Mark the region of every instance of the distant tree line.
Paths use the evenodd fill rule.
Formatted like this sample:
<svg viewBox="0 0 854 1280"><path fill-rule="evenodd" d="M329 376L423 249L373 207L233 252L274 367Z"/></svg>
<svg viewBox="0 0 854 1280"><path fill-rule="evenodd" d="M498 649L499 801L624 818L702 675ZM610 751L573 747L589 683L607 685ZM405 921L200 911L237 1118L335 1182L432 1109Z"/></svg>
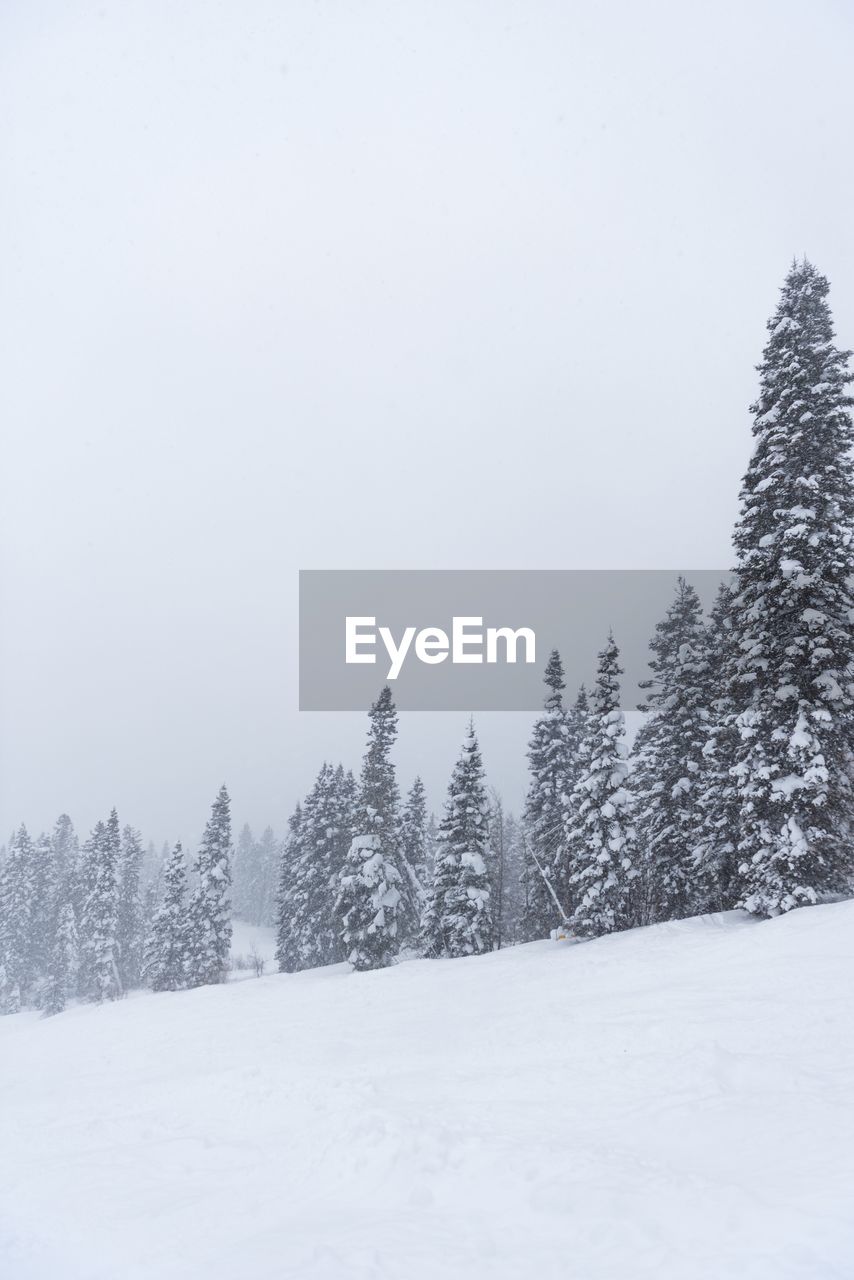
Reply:
<svg viewBox="0 0 854 1280"><path fill-rule="evenodd" d="M49 1014L61 1011L71 997L99 1001L117 998L144 983L158 990L223 981L228 971L231 936L231 848L230 801L224 786L217 797L193 866L191 889L180 843L164 863L149 849L147 858L138 833L128 825L121 829L115 808L80 846L68 815L60 816L52 833L32 841L23 824L13 835L0 872L0 1012L11 1013L28 1004Z"/></svg>
<svg viewBox="0 0 854 1280"><path fill-rule="evenodd" d="M487 786L474 723L467 728L438 821L430 817L419 777L402 800L393 758L398 722L390 690L384 687L370 711L367 745L358 780L340 764L324 763L279 843L269 827L257 841L245 826L232 847L229 796L222 787L191 867L180 845L158 859L112 811L80 848L68 817L34 842L22 826L11 839L0 869L0 1009L10 1013L28 1004L54 1014L72 997L105 1001L144 983L159 991L220 982L228 975L232 912L256 924L275 925L278 968L287 972L349 960L356 969L378 968L402 956L460 957L563 931L583 938L734 906L763 917L852 893L854 874L854 498L849 353L835 347L826 280L806 261L792 265L768 328L754 413L754 451L742 486L733 581L722 584L708 619L692 586L680 576L673 601L653 635L643 723L629 758L621 699L619 649L610 635L599 654L595 682L567 704L561 656L551 653L545 672L546 698L529 740L529 791L519 822Z"/></svg>

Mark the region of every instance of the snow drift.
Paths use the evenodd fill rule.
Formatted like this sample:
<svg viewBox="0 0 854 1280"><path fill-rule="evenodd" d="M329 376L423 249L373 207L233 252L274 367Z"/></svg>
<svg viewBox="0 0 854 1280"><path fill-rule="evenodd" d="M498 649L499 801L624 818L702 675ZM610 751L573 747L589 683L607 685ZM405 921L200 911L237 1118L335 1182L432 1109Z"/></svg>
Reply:
<svg viewBox="0 0 854 1280"><path fill-rule="evenodd" d="M393 969L354 975L342 967L72 1009L52 1020L24 1014L0 1020L0 1273L8 1280L351 1280L670 1278L677 1280L820 1280L854 1273L854 1116L851 1099L854 1070L854 903L843 902L760 924L737 913L672 923L575 946L542 943L466 960L404 962Z"/></svg>

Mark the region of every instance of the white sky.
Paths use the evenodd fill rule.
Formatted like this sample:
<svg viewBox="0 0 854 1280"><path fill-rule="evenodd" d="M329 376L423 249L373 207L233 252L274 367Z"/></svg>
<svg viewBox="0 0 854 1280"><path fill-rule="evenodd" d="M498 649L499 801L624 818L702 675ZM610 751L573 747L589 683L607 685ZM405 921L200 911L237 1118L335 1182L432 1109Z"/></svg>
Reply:
<svg viewBox="0 0 854 1280"><path fill-rule="evenodd" d="M0 833L23 819L36 831L66 809L84 831L113 804L148 837L195 839L220 781L230 784L236 819L279 826L327 753L357 766L365 720L296 713L296 571L301 567L725 567L765 324L791 256L805 252L829 275L840 341L854 345L854 265L851 254L854 9L845 3L587 3L495 0L391 3L7 0L0 9L0 199L2 391L2 681ZM399 755L403 783L419 768L438 803L462 730L458 717L406 716ZM489 716L481 724L486 766L513 803L522 792L526 720Z"/></svg>

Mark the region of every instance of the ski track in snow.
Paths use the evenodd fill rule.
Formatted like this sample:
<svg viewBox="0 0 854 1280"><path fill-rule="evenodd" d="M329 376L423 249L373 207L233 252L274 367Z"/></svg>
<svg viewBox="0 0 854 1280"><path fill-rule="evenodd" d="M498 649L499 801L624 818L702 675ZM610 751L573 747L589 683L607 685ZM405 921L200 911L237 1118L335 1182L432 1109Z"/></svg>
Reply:
<svg viewBox="0 0 854 1280"><path fill-rule="evenodd" d="M350 974L346 966L72 1009L47 1021L29 1013L0 1020L0 1275L6 1280L475 1280L639 1280L849 1280L854 1271L854 1017L854 902L802 910L762 924L735 913L664 925L576 946L539 943L465 961L412 961L376 973ZM249 950L243 926L235 950Z"/></svg>

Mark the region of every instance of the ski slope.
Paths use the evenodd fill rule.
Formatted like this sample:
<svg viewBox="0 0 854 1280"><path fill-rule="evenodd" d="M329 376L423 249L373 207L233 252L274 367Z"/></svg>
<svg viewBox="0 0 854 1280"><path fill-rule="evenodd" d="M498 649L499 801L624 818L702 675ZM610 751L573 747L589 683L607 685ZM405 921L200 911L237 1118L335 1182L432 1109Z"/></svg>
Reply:
<svg viewBox="0 0 854 1280"><path fill-rule="evenodd" d="M850 1280L854 1269L854 904L844 902L760 924L736 913L665 925L580 945L536 944L470 960L404 963L388 971L354 975L342 967L292 976L270 976L184 993L140 996L108 1007L79 1007L49 1021L27 1014L0 1020L0 1275L6 1280L547 1280L790 1280Z"/></svg>

